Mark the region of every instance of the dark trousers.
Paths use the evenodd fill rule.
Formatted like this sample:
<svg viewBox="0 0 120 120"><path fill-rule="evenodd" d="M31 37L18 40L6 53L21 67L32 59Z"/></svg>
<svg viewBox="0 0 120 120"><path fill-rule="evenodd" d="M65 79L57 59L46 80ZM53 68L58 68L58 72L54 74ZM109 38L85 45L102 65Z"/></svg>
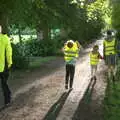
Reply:
<svg viewBox="0 0 120 120"><path fill-rule="evenodd" d="M1 85L3 93L4 99L4 103L6 104L10 103L11 97L11 92L9 88L7 83L9 75L9 70L5 70L4 72L0 72Z"/></svg>
<svg viewBox="0 0 120 120"><path fill-rule="evenodd" d="M69 81L70 82L69 87L72 88L73 82L75 71L75 66L70 64L66 64L66 79L65 83L67 86Z"/></svg>

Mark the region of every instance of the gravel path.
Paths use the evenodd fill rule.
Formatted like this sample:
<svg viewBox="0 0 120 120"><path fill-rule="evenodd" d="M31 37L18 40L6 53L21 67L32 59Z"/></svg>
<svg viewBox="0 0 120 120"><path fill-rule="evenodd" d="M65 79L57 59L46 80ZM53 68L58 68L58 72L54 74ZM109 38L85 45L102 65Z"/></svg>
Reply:
<svg viewBox="0 0 120 120"><path fill-rule="evenodd" d="M0 114L0 120L102 120L102 99L103 101L106 86L104 73L105 71L104 63L102 60L100 63L98 70L97 80L95 84L94 83L90 83L90 70L88 54L91 49L92 48L86 48L81 54L76 66L76 71L74 81L74 86L72 91L66 91L64 88L64 81L65 73L64 62L62 58L60 58L45 65L42 70L37 69L37 70L30 71L24 74L23 74L21 78L16 78L16 82L18 80L24 81L18 85L19 82L12 86L13 94L13 102L11 106L6 109L1 111ZM103 42L100 40L96 42L100 45L100 50L102 50L101 42ZM90 47L92 46L91 44Z"/></svg>

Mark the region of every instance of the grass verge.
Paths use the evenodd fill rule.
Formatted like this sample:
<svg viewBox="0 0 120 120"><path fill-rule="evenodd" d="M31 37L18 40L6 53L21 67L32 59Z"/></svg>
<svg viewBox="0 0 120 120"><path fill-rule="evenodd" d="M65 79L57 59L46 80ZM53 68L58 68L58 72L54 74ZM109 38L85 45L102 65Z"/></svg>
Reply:
<svg viewBox="0 0 120 120"><path fill-rule="evenodd" d="M116 80L114 84L112 81L109 81L108 86L107 84L106 95L104 99L104 120L120 120L120 79L119 81L120 75L119 76L120 70L120 61L119 61L117 74L116 76Z"/></svg>

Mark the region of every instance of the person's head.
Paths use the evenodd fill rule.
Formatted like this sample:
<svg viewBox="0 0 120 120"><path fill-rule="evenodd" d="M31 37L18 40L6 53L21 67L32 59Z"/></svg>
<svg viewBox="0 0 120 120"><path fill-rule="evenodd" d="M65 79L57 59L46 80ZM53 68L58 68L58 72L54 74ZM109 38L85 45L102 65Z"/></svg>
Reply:
<svg viewBox="0 0 120 120"><path fill-rule="evenodd" d="M99 50L99 46L98 45L94 45L93 50L93 52L97 52Z"/></svg>
<svg viewBox="0 0 120 120"><path fill-rule="evenodd" d="M73 46L73 42L69 41L68 43L67 41L67 46L68 48L72 48Z"/></svg>
<svg viewBox="0 0 120 120"><path fill-rule="evenodd" d="M107 33L107 40L111 40L113 38L113 34L111 30L108 30Z"/></svg>

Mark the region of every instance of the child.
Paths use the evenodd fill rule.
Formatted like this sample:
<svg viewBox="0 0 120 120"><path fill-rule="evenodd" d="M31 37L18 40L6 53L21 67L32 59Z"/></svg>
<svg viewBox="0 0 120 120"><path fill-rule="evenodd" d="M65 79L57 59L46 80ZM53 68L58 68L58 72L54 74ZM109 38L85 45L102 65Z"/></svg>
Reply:
<svg viewBox="0 0 120 120"><path fill-rule="evenodd" d="M96 75L97 70L97 66L99 62L99 59L103 59L103 58L100 54L98 50L99 50L98 44L97 46L96 44L93 48L93 49L90 53L90 58L91 72L91 80L94 80L92 79L97 80Z"/></svg>
<svg viewBox="0 0 120 120"><path fill-rule="evenodd" d="M73 45L75 44L74 41L70 41L72 40L68 41L67 41L66 45L64 47L64 57L66 65L66 69L65 84L65 88L68 89L68 85L69 83L69 87L72 91L73 87L72 89L73 85L73 81L75 72L75 66L76 60L78 56L78 48Z"/></svg>

